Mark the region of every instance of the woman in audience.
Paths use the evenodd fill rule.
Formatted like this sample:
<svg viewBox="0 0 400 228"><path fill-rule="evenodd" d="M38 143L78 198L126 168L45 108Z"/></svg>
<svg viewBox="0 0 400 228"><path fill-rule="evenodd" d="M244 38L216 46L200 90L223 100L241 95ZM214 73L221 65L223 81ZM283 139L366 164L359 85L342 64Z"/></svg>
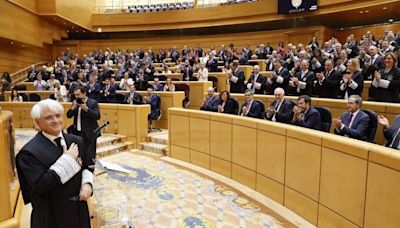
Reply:
<svg viewBox="0 0 400 228"><path fill-rule="evenodd" d="M233 98L230 97L230 95L229 91L225 90L220 93L219 98L220 103L218 106L218 112L223 113L229 114L233 114L237 115L238 109L238 107L235 107L236 102L235 102Z"/></svg>
<svg viewBox="0 0 400 228"><path fill-rule="evenodd" d="M167 92L174 92L175 90L175 86L176 85L172 84L171 78L167 78L166 80L166 84L164 86L164 91Z"/></svg>
<svg viewBox="0 0 400 228"><path fill-rule="evenodd" d="M129 77L129 73L125 71L124 76L121 80L120 84L119 85L119 89L129 91L129 86L134 84L134 83L133 79Z"/></svg>
<svg viewBox="0 0 400 228"><path fill-rule="evenodd" d="M222 72L229 74L233 73L232 72L232 70L230 68L230 63L229 62L225 62L224 65L224 69L223 67Z"/></svg>
<svg viewBox="0 0 400 228"><path fill-rule="evenodd" d="M348 99L351 95L357 95L361 96L363 87L363 78L360 67L359 59L357 58L353 58L348 61L347 68L347 70L342 79L340 82L340 91L342 91L344 99Z"/></svg>
<svg viewBox="0 0 400 228"><path fill-rule="evenodd" d="M400 101L399 95L400 77L400 69L396 67L397 59L394 53L390 52L385 55L384 60L384 68L380 70L375 72L374 76L374 80L372 81L372 85L370 88L370 95L374 97L372 98L374 101L387 102L394 102L399 103Z"/></svg>
<svg viewBox="0 0 400 228"><path fill-rule="evenodd" d="M163 67L163 69L161 73L163 75L168 74L172 74L172 73L171 69L170 71L168 66L166 63Z"/></svg>
<svg viewBox="0 0 400 228"><path fill-rule="evenodd" d="M336 65L335 69L342 73L346 72L349 59L348 61L347 56L347 54L345 49L344 49L340 51L339 57L337 61L336 60Z"/></svg>
<svg viewBox="0 0 400 228"><path fill-rule="evenodd" d="M23 102L23 98L22 97L14 87L11 91L11 96L9 97L9 101L12 102Z"/></svg>
<svg viewBox="0 0 400 228"><path fill-rule="evenodd" d="M86 78L84 72L80 71L82 72L79 72L77 81L80 86L85 87L86 87L87 83Z"/></svg>
<svg viewBox="0 0 400 228"><path fill-rule="evenodd" d="M65 86L60 84L61 83L57 80L56 80L53 85L54 85L54 96L55 100L59 101L60 102L67 102L68 100L68 94L67 90Z"/></svg>
<svg viewBox="0 0 400 228"><path fill-rule="evenodd" d="M200 66L200 70L199 68L197 77L198 81L202 81L204 82L208 81L208 72L207 67L206 69L204 63L201 63Z"/></svg>

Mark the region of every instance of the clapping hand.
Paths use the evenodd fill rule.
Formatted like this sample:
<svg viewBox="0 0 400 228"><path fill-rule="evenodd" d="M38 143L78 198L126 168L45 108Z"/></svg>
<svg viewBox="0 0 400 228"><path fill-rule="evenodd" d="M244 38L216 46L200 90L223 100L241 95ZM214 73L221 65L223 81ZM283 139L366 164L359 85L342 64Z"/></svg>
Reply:
<svg viewBox="0 0 400 228"><path fill-rule="evenodd" d="M85 201L90 198L90 197L92 194L92 186L89 184L84 184L81 188L79 196L80 196L80 201Z"/></svg>
<svg viewBox="0 0 400 228"><path fill-rule="evenodd" d="M389 122L387 118L382 115L378 115L377 119L379 124L383 125L385 129L386 128L389 128Z"/></svg>
<svg viewBox="0 0 400 228"><path fill-rule="evenodd" d="M81 104L79 104L79 105L82 110L87 111L89 109L86 103L85 102Z"/></svg>
<svg viewBox="0 0 400 228"><path fill-rule="evenodd" d="M380 72L376 71L374 75L377 82L378 81L379 82L381 78L381 76Z"/></svg>
<svg viewBox="0 0 400 228"><path fill-rule="evenodd" d="M272 107L268 107L266 111L269 116L273 116L276 112L276 110Z"/></svg>
<svg viewBox="0 0 400 228"><path fill-rule="evenodd" d="M333 117L332 122L336 129L340 129L342 126L342 121L341 120L337 118L334 118Z"/></svg>
<svg viewBox="0 0 400 228"><path fill-rule="evenodd" d="M245 116L247 111L247 107L245 106L243 106L242 109L242 116Z"/></svg>
<svg viewBox="0 0 400 228"><path fill-rule="evenodd" d="M316 73L316 76L319 81L322 81L324 79L324 75L321 73Z"/></svg>
<svg viewBox="0 0 400 228"><path fill-rule="evenodd" d="M301 119L301 111L299 107L297 106L295 106L293 107L294 119L299 120Z"/></svg>

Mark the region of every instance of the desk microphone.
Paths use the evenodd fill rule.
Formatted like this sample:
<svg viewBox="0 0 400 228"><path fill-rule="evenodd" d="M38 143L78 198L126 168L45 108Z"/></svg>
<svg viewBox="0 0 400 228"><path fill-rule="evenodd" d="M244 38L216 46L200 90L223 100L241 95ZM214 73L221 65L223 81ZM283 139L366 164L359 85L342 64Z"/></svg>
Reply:
<svg viewBox="0 0 400 228"><path fill-rule="evenodd" d="M93 132L93 133L97 133L98 132L109 125L110 122L106 120L106 122L105 120L103 125L96 128Z"/></svg>

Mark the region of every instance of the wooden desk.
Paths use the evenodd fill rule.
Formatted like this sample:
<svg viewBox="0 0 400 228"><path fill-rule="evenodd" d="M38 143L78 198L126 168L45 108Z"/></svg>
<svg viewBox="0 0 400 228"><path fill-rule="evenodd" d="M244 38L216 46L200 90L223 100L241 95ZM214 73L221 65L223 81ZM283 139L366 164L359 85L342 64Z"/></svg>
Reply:
<svg viewBox="0 0 400 228"><path fill-rule="evenodd" d="M210 76L215 77L219 80L218 81L217 91L220 92L224 90L228 90L229 92L230 87L227 82L228 78L228 74L223 72L209 72L208 74L209 78Z"/></svg>
<svg viewBox="0 0 400 228"><path fill-rule="evenodd" d="M133 105L111 104L99 104L101 114L101 118L98 123L101 124L106 120L110 122L109 126L103 131L106 133L122 135L127 136L129 141L134 143L134 148L138 148L141 142L146 142L148 126L147 116L150 111L150 105ZM0 106L4 110L8 110L13 112L14 126L18 128L33 128L33 122L30 115L31 110L35 102L24 102L20 103L8 102L0 102ZM73 123L73 118L67 118L65 113L71 108L71 103L61 103L64 108L64 127L67 128Z"/></svg>
<svg viewBox="0 0 400 228"><path fill-rule="evenodd" d="M260 67L260 71L266 71L266 59L255 59L253 60L254 59L247 61L250 63L248 64L253 66L255 65L259 65Z"/></svg>
<svg viewBox="0 0 400 228"><path fill-rule="evenodd" d="M174 108L169 110L169 149L168 156L211 170L247 186L272 199L276 202L288 208L318 227L400 227L400 220L397 213L400 209L400 199L399 195L400 187L400 151L381 146L314 130L269 121L217 113Z"/></svg>

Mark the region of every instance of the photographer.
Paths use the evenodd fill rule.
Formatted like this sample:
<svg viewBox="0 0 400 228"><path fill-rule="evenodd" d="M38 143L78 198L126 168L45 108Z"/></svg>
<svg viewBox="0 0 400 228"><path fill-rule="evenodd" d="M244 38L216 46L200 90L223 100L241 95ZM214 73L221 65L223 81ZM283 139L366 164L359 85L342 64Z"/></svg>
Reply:
<svg viewBox="0 0 400 228"><path fill-rule="evenodd" d="M83 139L87 148L87 155L92 165L93 160L96 156L96 139L101 135L96 133L98 132L93 132L98 126L97 122L100 118L100 113L98 104L96 100L87 97L86 90L84 87L79 87L73 91L76 99L72 102L72 107L68 110L67 114L67 118L74 118L73 126L68 129L68 132L79 136Z"/></svg>

